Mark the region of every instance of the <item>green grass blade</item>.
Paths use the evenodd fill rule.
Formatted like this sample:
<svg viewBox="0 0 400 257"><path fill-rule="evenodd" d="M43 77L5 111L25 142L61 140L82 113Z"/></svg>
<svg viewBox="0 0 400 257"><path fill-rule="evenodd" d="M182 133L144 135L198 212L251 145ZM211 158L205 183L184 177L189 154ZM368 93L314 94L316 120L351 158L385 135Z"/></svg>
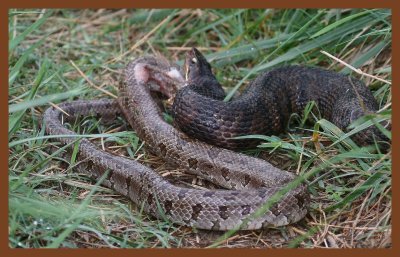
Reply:
<svg viewBox="0 0 400 257"><path fill-rule="evenodd" d="M311 39L315 38L332 30L343 24L352 20L356 18L367 14L371 12L369 10L367 11L362 12L349 16L348 16L333 23L325 27L310 37Z"/></svg>
<svg viewBox="0 0 400 257"><path fill-rule="evenodd" d="M363 194L367 192L370 189L376 186L377 186L375 182L381 180L382 176L386 176L385 174L378 172L376 172L376 173L369 177L363 184L356 188L341 201L333 205L332 205L325 209L326 212L329 212L339 208L341 208L348 204L350 204Z"/></svg>
<svg viewBox="0 0 400 257"><path fill-rule="evenodd" d="M224 51L213 53L206 55L206 58L211 61L216 61L215 66L221 66L233 63L229 61L231 58L235 58L234 61L235 63L239 61L243 60L258 54L259 51L262 50L276 47L281 41L286 40L294 35L294 32L289 34L280 34L273 38L256 41L252 43L229 49Z"/></svg>
<svg viewBox="0 0 400 257"><path fill-rule="evenodd" d="M81 135L77 134L71 135L50 135L33 137L29 138L25 138L20 140L9 142L9 148L11 148L17 145L32 141L40 140L44 139L48 139L64 137L81 138L100 138L125 137L130 137L132 132L126 131L122 132L109 133L93 134L89 134Z"/></svg>
<svg viewBox="0 0 400 257"><path fill-rule="evenodd" d="M317 122L327 134L327 135L331 137L332 141L334 142L331 146L335 145L341 142L345 143L348 146L352 149L357 149L358 147L354 142L354 141L350 139L350 135L345 133L339 128L331 122L325 119L322 119Z"/></svg>
<svg viewBox="0 0 400 257"><path fill-rule="evenodd" d="M362 54L357 58L351 62L351 66L355 67L353 68L358 68L362 66L364 64L369 61L374 57L376 56L387 47L387 46L391 44L385 40L378 42L374 47L371 48L366 52ZM350 68L346 67L341 70L341 73L345 74L349 74L352 70Z"/></svg>
<svg viewBox="0 0 400 257"><path fill-rule="evenodd" d="M322 10L321 12L318 13L310 20L295 33L293 34L287 39L277 48L271 53L262 60L261 63L264 63L266 60L280 49L300 35L305 32L308 27L315 22L315 20L323 14ZM254 68L250 70L244 78L230 91L229 92L224 99L224 101L229 101L244 82L248 77L259 70L256 66Z"/></svg>
<svg viewBox="0 0 400 257"><path fill-rule="evenodd" d="M80 214L82 210L88 206L93 195L97 190L97 187L102 183L104 179L106 179L109 172L106 171L98 180L95 185L88 194L83 201L71 216L64 223L68 223L72 221L74 222L68 226L64 231L60 233L60 235L55 238L46 248L56 248L60 246L61 244L66 238L68 236L73 232L76 227L80 225L80 224L83 219L84 218L79 215Z"/></svg>
<svg viewBox="0 0 400 257"><path fill-rule="evenodd" d="M176 9L153 9L149 10L141 10L137 13L136 14L131 16L127 21L128 25L137 24L141 24L148 23L157 22L164 19L169 16L175 12L176 12ZM105 29L104 33L107 33L117 31L122 29L124 25L119 23L115 25L109 27Z"/></svg>
<svg viewBox="0 0 400 257"><path fill-rule="evenodd" d="M9 113L15 113L13 112L23 111L29 108L34 107L45 105L49 103L50 102L54 102L70 98L75 96L85 94L88 90L84 87L79 87L81 88L76 88L66 92L53 94L44 96L33 100L26 101L16 104L10 105L9 108Z"/></svg>
<svg viewBox="0 0 400 257"><path fill-rule="evenodd" d="M195 36L206 31L231 19L232 19L237 16L246 11L245 9L240 9L234 13L226 16L212 23L205 26L200 29L197 30L191 34L191 36Z"/></svg>
<svg viewBox="0 0 400 257"><path fill-rule="evenodd" d="M39 70L29 94L27 97L28 101L29 101L34 98L36 94L38 89L40 86L48 67L48 63L47 59L45 59ZM10 136L18 129L19 125L24 114L26 109L21 110L15 113L9 117L9 127L8 131ZM18 105L20 104L15 104ZM11 105L10 108L12 107Z"/></svg>
<svg viewBox="0 0 400 257"><path fill-rule="evenodd" d="M377 114L369 114L359 118L349 125L349 129L353 129L350 131L345 135L350 136L354 134L371 126L377 126L380 131L387 137L391 140L391 132L385 128L380 124L382 122L390 119L391 117L391 111L387 111Z"/></svg>
<svg viewBox="0 0 400 257"><path fill-rule="evenodd" d="M345 26L343 25L337 28L329 33L323 35L316 39L305 42L290 50L269 62L263 65L256 67L256 71L261 71L286 61L289 61L296 58L305 53L314 49L318 49L337 39L337 37L341 37L361 30L363 26L370 25L377 22L376 17L372 15L368 15L360 18Z"/></svg>
<svg viewBox="0 0 400 257"><path fill-rule="evenodd" d="M25 37L41 26L53 12L53 10L49 9L51 10L46 10L46 13L40 18L35 22L19 35L13 39L10 40L9 45L9 52L10 52L21 42L25 39Z"/></svg>
<svg viewBox="0 0 400 257"><path fill-rule="evenodd" d="M37 48L42 44L43 44L46 39L47 39L48 35L47 35L43 37L35 43L23 53L23 54L19 59L11 70L9 74L9 87L11 87L18 76L22 67L27 60L30 54Z"/></svg>

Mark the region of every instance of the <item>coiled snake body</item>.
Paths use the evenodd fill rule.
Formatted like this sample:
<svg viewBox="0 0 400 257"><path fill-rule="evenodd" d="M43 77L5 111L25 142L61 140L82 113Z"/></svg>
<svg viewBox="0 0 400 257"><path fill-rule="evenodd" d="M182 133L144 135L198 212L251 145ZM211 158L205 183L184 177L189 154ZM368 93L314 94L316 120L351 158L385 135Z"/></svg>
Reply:
<svg viewBox="0 0 400 257"><path fill-rule="evenodd" d="M202 190L177 187L160 176L156 172L134 160L117 156L101 150L87 139L83 138L79 141L79 169L97 178L109 172L103 184L130 198L134 202L143 207L145 212L159 218L167 218L175 223L211 230L228 230L240 225L240 229L246 230L272 226L281 226L299 221L306 215L309 196L305 185L301 184L287 192L263 214L253 217L254 212L297 177L292 174L279 169L262 160L205 143L192 138L165 122L158 104L152 99L148 85L151 81L156 83L158 88L166 92L171 84L182 86L184 82L176 67L152 57L142 57L129 64L126 70L126 81L120 85L119 97L116 101L103 99L90 101L78 101L62 103L58 106L72 118L87 115L100 115L106 117L122 113L150 150L168 162L184 168L190 173L195 174L230 190ZM222 138L211 132L211 143L219 144L216 138L220 138L231 148L238 148L237 144L226 138L248 132L233 128L232 124L247 119L247 128L263 123L273 124L269 132L280 131L290 112L300 110L310 95L326 96L319 87L324 82L323 91L330 86L336 87L335 91L341 86L334 81L344 81L342 76L314 69L297 67L282 70L277 80L264 78L270 75L262 75L253 82L254 87L265 82L273 82L273 90L288 77L294 81L305 73L315 84L306 85L296 93L289 86L274 94L281 99L280 103L274 104L268 101L268 109L264 108L253 124L249 119L249 114L237 109L240 118L231 120L220 114L211 113L202 107L197 111L203 119L216 118L218 128L222 128ZM194 104L185 102L193 99L193 95L202 98L200 103L205 103L204 97L220 99L222 94L216 83L198 95L185 87L178 92L184 95L173 107L176 123L189 124L189 129L182 129L189 134L196 130L201 130L202 125L209 129L210 120L197 122L201 126L196 126L193 118L180 118L179 111L188 112L187 107ZM44 121L47 134L60 136L57 140L65 144L73 143L76 139L64 136L76 134L64 127L61 120L68 118L58 109L51 107L44 112ZM209 65L197 50L193 48L187 56L188 81L196 82L196 74L200 74L200 82L210 75L199 70L199 64L207 66L211 72ZM335 110L335 95L325 100L317 99L323 114L331 118ZM376 102L368 90L362 90L361 96L376 109ZM225 111L218 100L212 100L210 107ZM249 89L243 96L255 95L259 93L258 89ZM257 100L252 108L259 106L261 101ZM280 112L282 105L293 106L287 110L287 106ZM204 132L200 132L199 138L207 137ZM324 74L330 76L319 83ZM358 82L352 80L359 90ZM284 72L293 72L285 77ZM254 133L259 133L257 125ZM336 105L347 106L341 102ZM316 93L309 92L312 88Z"/></svg>

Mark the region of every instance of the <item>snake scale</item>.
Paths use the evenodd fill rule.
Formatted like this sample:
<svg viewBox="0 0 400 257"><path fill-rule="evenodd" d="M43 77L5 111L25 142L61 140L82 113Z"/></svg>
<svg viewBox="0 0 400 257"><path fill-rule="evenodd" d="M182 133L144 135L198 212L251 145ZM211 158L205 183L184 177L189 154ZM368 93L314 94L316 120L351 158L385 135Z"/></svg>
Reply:
<svg viewBox="0 0 400 257"><path fill-rule="evenodd" d="M100 149L86 138L80 138L78 153L79 169L96 178L108 173L102 184L128 197L146 212L157 218L166 218L175 223L210 230L227 230L239 227L243 230L259 229L265 227L286 225L300 220L306 215L309 199L306 184L301 184L286 193L263 214L253 217L253 213L297 177L293 174L275 167L263 160L219 147L218 138L229 148L239 148L227 138L244 132L253 125L270 123L270 132L280 131L287 118L288 112L299 112L310 99L318 100L324 116L331 117L336 107L347 108L345 103L341 102L334 106L334 97L324 100L311 98L315 95L325 96L318 87L326 81L323 90L332 85L336 91L341 85L336 81L346 81L343 76L318 69L298 67L280 71L276 80L267 78L273 76L274 72L260 74L241 97L232 101L233 105L242 99L261 94L258 88L266 82L273 84L272 90L280 84L285 85L285 78L300 79L302 75L310 77L309 84L298 84L299 91L278 92L272 97L279 97L280 102L274 105L268 103L270 109L262 109L262 116L256 116L256 123L248 123L243 130L229 129L241 119L233 120L206 110L203 105L192 112L204 119L197 123L186 107L197 105L189 102L196 98L210 107L225 111L221 101L223 95L207 61L195 48L187 53L186 64L187 83L182 77L178 67L154 57L141 57L130 63L125 70L125 83L120 83L118 100L101 99L97 100L64 102L58 105L59 108L49 107L43 115L46 133L59 136L56 140L65 144L76 142L75 133L64 126L63 121L72 120L80 116L95 115L105 118L123 114L126 119L149 150L162 158L167 162L183 168L189 173L202 177L229 190L204 190L179 187L170 183L150 168L134 160L109 153ZM149 85L167 95L171 94L170 88L178 88L177 98L181 94L184 98L176 99L172 109L177 126L190 124L188 129L182 128L186 133L181 132L165 121L158 103L152 98ZM362 89L361 97L371 106L371 111L375 111L377 104L370 91ZM225 118L225 122L219 123L216 129L222 129L222 137L215 136L221 132L207 131L210 126L209 117L217 117L217 123ZM197 90L190 90L184 83L201 85L208 81L212 89L198 90L200 94L195 94ZM195 130L201 130L202 125L206 129L207 135L201 132L195 136L201 139L207 138L213 145L188 136ZM190 118L180 118L179 104ZM248 110L259 106L261 101L252 101L255 105L246 106ZM362 88L362 84L352 79L358 90ZM250 114L236 110L242 118ZM283 73L293 71L293 75ZM325 81L323 75L329 75ZM254 133L259 133L257 126ZM292 89L288 85L285 90ZM290 105L289 109L283 105Z"/></svg>

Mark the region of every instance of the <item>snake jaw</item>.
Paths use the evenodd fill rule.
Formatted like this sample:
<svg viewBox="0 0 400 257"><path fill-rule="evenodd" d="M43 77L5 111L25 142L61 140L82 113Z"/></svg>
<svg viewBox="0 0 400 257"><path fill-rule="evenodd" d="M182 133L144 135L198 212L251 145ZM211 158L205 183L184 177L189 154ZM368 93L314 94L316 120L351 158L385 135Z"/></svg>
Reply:
<svg viewBox="0 0 400 257"><path fill-rule="evenodd" d="M185 61L185 68L184 66L185 70L185 80L188 81L189 67L186 63Z"/></svg>

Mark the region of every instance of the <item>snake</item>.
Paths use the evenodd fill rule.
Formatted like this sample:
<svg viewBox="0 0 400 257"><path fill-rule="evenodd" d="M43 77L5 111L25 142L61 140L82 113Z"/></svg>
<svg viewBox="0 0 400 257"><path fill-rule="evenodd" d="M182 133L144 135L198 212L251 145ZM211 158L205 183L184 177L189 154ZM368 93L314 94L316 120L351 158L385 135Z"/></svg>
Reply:
<svg viewBox="0 0 400 257"><path fill-rule="evenodd" d="M184 72L178 66L158 57L150 56L139 57L126 66L124 82L119 84L119 93L117 99L80 100L65 102L50 107L42 114L46 133L53 136L56 141L68 146L71 151L77 143L77 168L95 179L102 179L102 184L127 197L151 216L181 225L202 229L223 231L232 229L249 230L283 226L301 221L308 213L310 197L306 183L299 177L290 172L278 168L266 161L234 150L252 145L251 139L245 146L242 140L231 140L235 136L250 133L270 134L281 131L291 112L301 112L308 101L316 101L322 116L331 119L341 127L358 117L359 113L374 112L377 107L376 101L368 89L360 81L332 72L316 68L297 66L276 69L259 75L242 95L229 102L222 101L225 93L213 74L210 65L205 58L195 47L186 54ZM182 187L172 183L147 166L136 160L114 154L101 149L87 138L80 136L65 126L64 122L91 115L106 120L114 119L118 115L122 115L145 144L147 149L168 163L220 186L222 189L203 189ZM170 124L164 118L160 102L154 98L153 89L175 99L171 109L174 123ZM359 138L363 140L379 133L366 129ZM359 98L363 100L362 111L353 106L360 106Z"/></svg>
<svg viewBox="0 0 400 257"><path fill-rule="evenodd" d="M230 149L241 149L252 148L259 144L259 140L231 140L239 136L255 134L260 135L275 135L285 131L293 113L302 115L308 103L314 102L319 116L331 121L342 130L346 131L349 125L364 115L376 113L379 107L377 102L373 95L363 82L355 78L342 75L335 72L315 67L299 66L285 66L263 73L253 80L242 94L238 98L228 102L221 101L225 98L225 93L221 85L213 74L210 65L202 54L195 48L186 55L186 73L188 85L177 92L173 106L173 115L175 125L186 134L214 145ZM389 140L373 125L360 133L355 134L352 139L362 145L366 145Z"/></svg>

